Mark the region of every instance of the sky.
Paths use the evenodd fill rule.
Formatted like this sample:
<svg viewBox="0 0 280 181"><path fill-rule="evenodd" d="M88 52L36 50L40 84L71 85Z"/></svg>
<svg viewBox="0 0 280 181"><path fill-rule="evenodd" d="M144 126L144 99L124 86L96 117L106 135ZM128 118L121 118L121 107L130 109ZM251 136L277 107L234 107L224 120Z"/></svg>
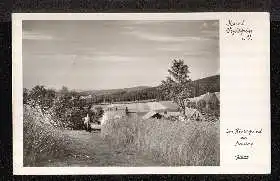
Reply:
<svg viewBox="0 0 280 181"><path fill-rule="evenodd" d="M154 21L108 20L94 20L90 21L86 20L68 20L63 21L59 20L41 20L39 21L29 20L23 22L22 33L23 57L23 86L30 89L36 85L44 85L49 88L60 89L63 85L70 89L83 90L124 88L139 86L157 86L167 75L173 59L183 59L190 69L190 77L194 80L213 75L219 74L219 26L218 21Z"/></svg>

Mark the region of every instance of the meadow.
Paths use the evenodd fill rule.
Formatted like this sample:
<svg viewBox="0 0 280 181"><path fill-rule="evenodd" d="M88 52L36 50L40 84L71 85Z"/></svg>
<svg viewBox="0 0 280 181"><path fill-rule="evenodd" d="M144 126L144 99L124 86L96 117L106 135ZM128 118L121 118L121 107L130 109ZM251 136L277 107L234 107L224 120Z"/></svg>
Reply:
<svg viewBox="0 0 280 181"><path fill-rule="evenodd" d="M108 119L102 127L101 135L104 139L109 141L114 145L120 149L126 149L128 148L141 154L151 154L154 160L162 162L167 166L214 166L219 165L220 161L219 132L219 121L215 122L183 122L177 121L173 122L165 119L154 119L142 120L140 116L136 114L131 114L124 118L114 118L114 116L109 117Z"/></svg>
<svg viewBox="0 0 280 181"><path fill-rule="evenodd" d="M200 121L180 122L182 121L171 121L167 119L152 119L143 120L141 117L151 110L160 110L177 111L177 106L170 101L161 101L157 102L142 102L126 104L113 104L108 107L121 106L119 107L128 106L128 116L125 110L113 109L110 111L105 111L102 119L106 119L101 126L101 133L88 133L84 131L78 130L67 131L65 127L55 126L59 120L55 120L54 109L49 109L43 113L41 107L33 107L27 104L24 105L24 113L23 117L24 125L23 131L24 131L23 143L24 147L24 166L43 166L51 160L59 160L53 165L64 163L67 165L78 162L81 165L100 165L108 163L114 165L116 160L113 156L106 161L107 156L117 150L127 157L128 153L135 153L139 156L143 155L145 159L139 162L144 165L150 163L150 160L154 160L160 166L214 166L219 165L220 160L219 155L219 120L214 122ZM89 159L81 160L74 157L69 160L69 155L78 155L83 152L91 156L95 159ZM131 164L128 158L127 165Z"/></svg>

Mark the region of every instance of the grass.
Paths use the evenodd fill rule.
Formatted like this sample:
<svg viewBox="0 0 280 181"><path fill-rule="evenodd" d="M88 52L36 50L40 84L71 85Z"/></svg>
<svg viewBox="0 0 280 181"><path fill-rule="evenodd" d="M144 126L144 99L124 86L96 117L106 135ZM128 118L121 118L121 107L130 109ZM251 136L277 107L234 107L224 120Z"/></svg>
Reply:
<svg viewBox="0 0 280 181"><path fill-rule="evenodd" d="M152 154L154 159L165 163L165 165L172 166L214 166L219 165L219 156L220 152L219 141L219 122L192 122L186 123L177 121L173 122L164 119L158 120L159 119L141 120L135 113L125 118L117 119L111 119L104 124L102 128L101 134L104 139L111 140L111 143L120 148L127 149L128 147L142 154Z"/></svg>
<svg viewBox="0 0 280 181"><path fill-rule="evenodd" d="M31 106L24 105L23 128L23 143L24 151L23 159L24 166L40 166L40 163L45 162L52 158L57 158L63 155L67 154L67 150L64 148L67 143L67 137L64 136L59 129L54 127L51 122L52 118L48 115L44 114L38 109L30 107Z"/></svg>

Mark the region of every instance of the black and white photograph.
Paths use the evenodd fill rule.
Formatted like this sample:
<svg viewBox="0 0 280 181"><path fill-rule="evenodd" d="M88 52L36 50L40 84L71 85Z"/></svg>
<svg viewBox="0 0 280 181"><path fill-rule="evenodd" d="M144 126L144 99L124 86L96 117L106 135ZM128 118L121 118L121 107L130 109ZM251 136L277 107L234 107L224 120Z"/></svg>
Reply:
<svg viewBox="0 0 280 181"><path fill-rule="evenodd" d="M270 73L269 14L256 12L215 13L14 13L12 17L12 48L13 150L13 175L87 175L176 174L271 174Z"/></svg>
<svg viewBox="0 0 280 181"><path fill-rule="evenodd" d="M22 25L22 47L23 125L23 167L134 167L181 166L220 166L220 56L219 33L219 20L23 20Z"/></svg>

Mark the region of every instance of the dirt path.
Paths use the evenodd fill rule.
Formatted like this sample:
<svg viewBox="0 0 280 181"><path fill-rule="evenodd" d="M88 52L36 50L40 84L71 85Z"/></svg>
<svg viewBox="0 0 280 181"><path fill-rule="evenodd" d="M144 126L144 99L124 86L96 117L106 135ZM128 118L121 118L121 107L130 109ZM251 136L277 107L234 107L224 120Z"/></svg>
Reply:
<svg viewBox="0 0 280 181"><path fill-rule="evenodd" d="M103 140L100 136L100 132L94 132L90 133L85 131L74 131L66 130L62 132L71 140L69 145L67 143L67 150L69 150L69 154L65 157L54 160L50 160L46 163L42 163L42 166L46 166L49 167L53 166L57 167L70 166L84 166L88 167L101 166L161 166L161 164L153 161L151 156L137 154L133 151L125 150L120 151L112 148L109 143Z"/></svg>

